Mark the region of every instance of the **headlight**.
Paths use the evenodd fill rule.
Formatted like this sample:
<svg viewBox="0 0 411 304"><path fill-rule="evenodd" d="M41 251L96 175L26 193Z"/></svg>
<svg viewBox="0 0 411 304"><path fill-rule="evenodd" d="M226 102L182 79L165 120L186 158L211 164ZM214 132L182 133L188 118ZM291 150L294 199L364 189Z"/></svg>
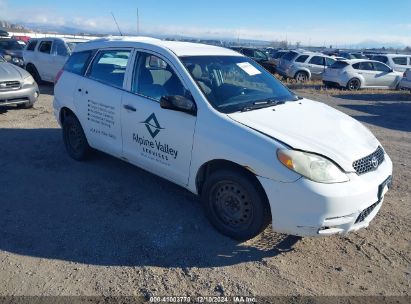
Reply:
<svg viewBox="0 0 411 304"><path fill-rule="evenodd" d="M280 162L284 165L291 170L296 172L309 179L316 182L325 183L334 183L345 182L349 180L346 174L339 169L334 163L325 158L318 155L306 152L297 151L293 150L285 150L279 149L277 152L277 157Z"/></svg>
<svg viewBox="0 0 411 304"><path fill-rule="evenodd" d="M36 82L35 81L31 75L23 79L23 85L32 85Z"/></svg>
<svg viewBox="0 0 411 304"><path fill-rule="evenodd" d="M11 60L14 64L18 64L18 65L22 64L23 60L17 57L12 57L12 60Z"/></svg>

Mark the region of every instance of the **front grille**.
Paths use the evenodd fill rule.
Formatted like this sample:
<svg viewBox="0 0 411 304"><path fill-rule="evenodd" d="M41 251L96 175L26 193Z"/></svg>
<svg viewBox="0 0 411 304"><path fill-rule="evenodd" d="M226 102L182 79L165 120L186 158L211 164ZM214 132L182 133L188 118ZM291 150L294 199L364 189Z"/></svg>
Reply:
<svg viewBox="0 0 411 304"><path fill-rule="evenodd" d="M374 152L367 156L353 162L353 167L357 173L358 174L360 175L377 169L382 162L384 161L384 152L381 146L379 146Z"/></svg>
<svg viewBox="0 0 411 304"><path fill-rule="evenodd" d="M20 89L20 82L18 81L7 81L3 82L0 82L0 91L8 90L13 89Z"/></svg>
<svg viewBox="0 0 411 304"><path fill-rule="evenodd" d="M362 211L357 218L355 222L355 224L359 223L365 220L368 216L375 208L380 202L381 201L379 201L375 203Z"/></svg>

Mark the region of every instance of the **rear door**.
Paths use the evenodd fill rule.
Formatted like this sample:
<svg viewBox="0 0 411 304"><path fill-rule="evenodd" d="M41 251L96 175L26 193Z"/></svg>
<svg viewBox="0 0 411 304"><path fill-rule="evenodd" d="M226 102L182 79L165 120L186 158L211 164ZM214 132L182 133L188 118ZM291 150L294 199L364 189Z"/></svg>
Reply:
<svg viewBox="0 0 411 304"><path fill-rule="evenodd" d="M130 92L125 92L123 97L121 113L123 136L123 154L131 162L156 174L169 179L181 185L187 185L188 181L196 117L186 113L161 108L159 103L162 96L179 95L187 95L188 93L179 73L169 61L158 54L145 51L137 52L132 79L129 85Z"/></svg>
<svg viewBox="0 0 411 304"><path fill-rule="evenodd" d="M56 39L53 43L52 52L52 59L53 63L50 69L50 73L54 80L59 71L61 70L67 60L67 59L69 55L67 48L63 40Z"/></svg>
<svg viewBox="0 0 411 304"><path fill-rule="evenodd" d="M97 52L84 78L77 84L76 95L75 99L78 116L91 146L97 149L118 157L122 157L121 113L121 103L124 91L123 86L130 56L131 54L131 49L105 49Z"/></svg>
<svg viewBox="0 0 411 304"><path fill-rule="evenodd" d="M323 73L325 69L325 58L321 56L314 56L309 60L308 65L308 67L311 72L311 78L314 79L321 79Z"/></svg>
<svg viewBox="0 0 411 304"><path fill-rule="evenodd" d="M373 63L368 61L364 61L366 62L361 62L353 65L353 68L358 70L358 74L360 74L363 78L365 82L363 85L368 86L376 86L378 85L377 78L376 80L377 73L374 69Z"/></svg>
<svg viewBox="0 0 411 304"><path fill-rule="evenodd" d="M52 57L51 53L52 51L53 40L51 39L49 40L41 40L41 41L38 46L37 51L36 62L34 62L36 68L39 73L41 78L46 81L54 81L54 77L52 75L53 64Z"/></svg>

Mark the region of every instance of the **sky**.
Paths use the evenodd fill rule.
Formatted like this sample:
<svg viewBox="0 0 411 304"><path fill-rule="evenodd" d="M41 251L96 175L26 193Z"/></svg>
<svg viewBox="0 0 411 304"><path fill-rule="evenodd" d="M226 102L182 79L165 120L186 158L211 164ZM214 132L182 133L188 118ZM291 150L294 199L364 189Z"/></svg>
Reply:
<svg viewBox="0 0 411 304"><path fill-rule="evenodd" d="M411 46L411 0L346 0L342 1L316 0L307 1L299 0L286 1L268 0L251 1L231 0L209 0L205 1L185 0L56 0L0 0L0 20L46 25L72 27L82 29L86 32L97 32L101 33L116 32L116 26L110 12L115 15L122 31L131 34L137 34L137 7L139 11L140 34L149 35L177 35L207 38L228 38L266 40L273 41L286 40L294 43L298 41L303 45L349 46L368 41L375 41L385 45L401 44Z"/></svg>

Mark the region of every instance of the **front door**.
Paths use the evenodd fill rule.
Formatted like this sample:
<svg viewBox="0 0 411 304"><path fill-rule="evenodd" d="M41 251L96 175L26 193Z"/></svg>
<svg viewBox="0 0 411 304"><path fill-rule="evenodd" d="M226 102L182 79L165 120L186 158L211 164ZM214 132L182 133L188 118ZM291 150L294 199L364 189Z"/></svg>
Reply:
<svg viewBox="0 0 411 304"><path fill-rule="evenodd" d="M386 86L394 89L397 83L397 78L398 78L397 74L392 71L391 68L384 64L379 62L374 62L373 64L376 75L376 84L379 86Z"/></svg>
<svg viewBox="0 0 411 304"><path fill-rule="evenodd" d="M123 96L121 113L123 138L123 154L131 162L151 172L169 179L181 185L186 185L188 181L196 117L192 115L185 113L161 108L159 103L161 96L183 95L188 93L171 64L163 58L146 52L137 52L131 84L130 92L125 92Z"/></svg>
<svg viewBox="0 0 411 304"><path fill-rule="evenodd" d="M102 50L97 53L85 78L80 79L77 85L75 99L77 110L80 120L89 143L92 147L118 157L122 157L122 147L121 124L121 102L123 94L123 85L127 66L131 51L129 50Z"/></svg>
<svg viewBox="0 0 411 304"><path fill-rule="evenodd" d="M51 74L52 66L52 54L51 54L53 42L52 40L43 40L38 47L37 56L36 68L39 73L41 78L46 81L54 81Z"/></svg>

